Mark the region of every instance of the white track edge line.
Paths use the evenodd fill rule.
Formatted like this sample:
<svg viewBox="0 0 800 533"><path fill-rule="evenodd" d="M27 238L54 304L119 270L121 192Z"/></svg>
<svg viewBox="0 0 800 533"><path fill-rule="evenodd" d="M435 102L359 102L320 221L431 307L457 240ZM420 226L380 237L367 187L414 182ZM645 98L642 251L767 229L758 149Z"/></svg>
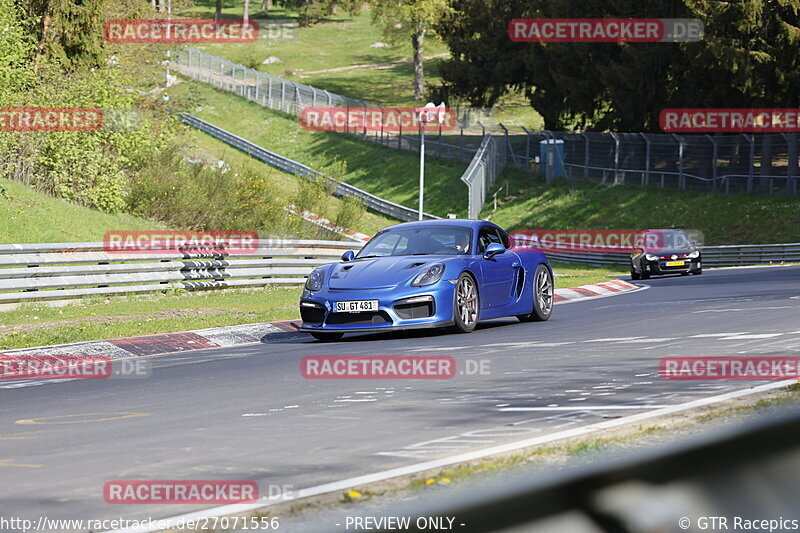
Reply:
<svg viewBox="0 0 800 533"><path fill-rule="evenodd" d="M592 433L691 409L784 387L798 382L795 378L738 390L646 412L541 436L438 459L351 478L298 490L293 498L266 499L261 503L227 505L162 519L152 520L164 526L159 528L135 528L108 531L103 533L149 533L173 528L181 522L193 521L260 509L272 505L347 489L369 483L379 482L406 475L416 474L429 470L519 450L528 447Z"/></svg>

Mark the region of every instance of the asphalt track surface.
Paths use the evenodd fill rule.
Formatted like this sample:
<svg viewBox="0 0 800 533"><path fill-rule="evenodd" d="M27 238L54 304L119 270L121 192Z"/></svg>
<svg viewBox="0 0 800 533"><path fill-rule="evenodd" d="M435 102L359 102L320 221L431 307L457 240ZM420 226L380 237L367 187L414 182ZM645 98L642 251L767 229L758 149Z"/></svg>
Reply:
<svg viewBox="0 0 800 533"><path fill-rule="evenodd" d="M147 379L75 380L64 382L0 382L0 516L25 518L128 519L162 518L203 509L195 505L110 505L102 499L105 481L124 479L179 480L188 479L255 480L264 495L273 487L288 486L295 490L593 423L756 385L761 382L664 380L658 377L658 363L663 356L775 355L800 356L800 266L708 270L701 276L655 278L640 282L649 289L607 298L557 305L550 322L522 324L513 319L492 320L468 335L428 332L347 337L341 342L324 344L299 335L282 341L147 358L153 371ZM448 380L307 380L300 375L300 359L308 355L449 355L455 357L460 373ZM488 373L466 376L467 360L483 363Z"/></svg>

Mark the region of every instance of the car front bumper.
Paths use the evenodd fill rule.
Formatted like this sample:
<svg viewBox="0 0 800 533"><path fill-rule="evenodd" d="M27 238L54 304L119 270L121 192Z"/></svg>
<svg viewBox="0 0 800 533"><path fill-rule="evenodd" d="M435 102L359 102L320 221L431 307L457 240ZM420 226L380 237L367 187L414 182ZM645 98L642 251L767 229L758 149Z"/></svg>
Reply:
<svg viewBox="0 0 800 533"><path fill-rule="evenodd" d="M453 308L455 283L444 279L427 287L395 287L383 289L343 290L332 290L325 288L319 291L304 290L300 302L300 308L302 320L300 332L370 332L441 327L453 325ZM353 313L332 311L337 301L378 300L378 311L361 312Z"/></svg>
<svg viewBox="0 0 800 533"><path fill-rule="evenodd" d="M696 258L694 259L688 259L684 261L684 265L676 266L667 266L667 261L663 260L655 261L642 261L642 271L654 275L664 275L674 273L683 273L700 270L702 265L701 258Z"/></svg>

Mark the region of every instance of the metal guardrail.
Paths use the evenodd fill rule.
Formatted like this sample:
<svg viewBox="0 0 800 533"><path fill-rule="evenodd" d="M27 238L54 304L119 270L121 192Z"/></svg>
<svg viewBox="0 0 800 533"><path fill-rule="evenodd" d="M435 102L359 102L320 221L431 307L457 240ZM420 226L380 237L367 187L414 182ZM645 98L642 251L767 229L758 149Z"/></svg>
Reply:
<svg viewBox="0 0 800 533"><path fill-rule="evenodd" d="M190 246L178 249L149 252L130 252L108 251L102 243L0 244L0 304L40 300L61 300L96 295L147 293L173 288L195 290L302 284L314 267L337 260L345 250L359 250L363 244L336 241L289 240L260 240L252 248L232 256L218 248Z"/></svg>
<svg viewBox="0 0 800 533"><path fill-rule="evenodd" d="M272 167L288 173L308 179L314 179L321 178L335 184L334 195L342 197L351 196L359 198L367 208L380 213L402 221L411 221L418 220L418 211L381 198L351 185L334 179L293 160L270 151L210 123L192 115L184 113L180 115L181 120L186 124L199 130L240 150ZM441 218L424 212L423 219L436 219Z"/></svg>
<svg viewBox="0 0 800 533"><path fill-rule="evenodd" d="M800 243L790 243L786 244L738 245L705 246L701 248L703 266L708 267L743 266L752 265L771 264L785 262L800 262ZM550 261L566 263L576 263L592 265L630 265L630 253L551 253L547 252L547 256Z"/></svg>

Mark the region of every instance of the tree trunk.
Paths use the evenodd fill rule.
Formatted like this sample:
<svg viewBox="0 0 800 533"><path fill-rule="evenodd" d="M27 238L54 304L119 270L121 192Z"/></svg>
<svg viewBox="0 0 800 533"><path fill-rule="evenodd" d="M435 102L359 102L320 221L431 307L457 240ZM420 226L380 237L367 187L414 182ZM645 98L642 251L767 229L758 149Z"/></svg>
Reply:
<svg viewBox="0 0 800 533"><path fill-rule="evenodd" d="M243 20L246 25L249 20L249 6L250 0L244 0Z"/></svg>
<svg viewBox="0 0 800 533"><path fill-rule="evenodd" d="M221 18L222 4L222 0L216 0L215 19L215 21L219 22Z"/></svg>
<svg viewBox="0 0 800 533"><path fill-rule="evenodd" d="M272 4L273 4L272 0L263 0L262 3L261 8L263 11L267 11L271 10L273 6Z"/></svg>
<svg viewBox="0 0 800 533"><path fill-rule="evenodd" d="M416 31L412 37L413 59L414 70L413 91L415 100L421 100L424 95L424 72L423 53L425 30L423 23L419 20Z"/></svg>
<svg viewBox="0 0 800 533"><path fill-rule="evenodd" d="M41 39L36 54L34 64L34 73L35 75L38 71L40 60L45 51L46 44L48 37L48 33L52 16L53 8L52 2L48 2L43 18Z"/></svg>

